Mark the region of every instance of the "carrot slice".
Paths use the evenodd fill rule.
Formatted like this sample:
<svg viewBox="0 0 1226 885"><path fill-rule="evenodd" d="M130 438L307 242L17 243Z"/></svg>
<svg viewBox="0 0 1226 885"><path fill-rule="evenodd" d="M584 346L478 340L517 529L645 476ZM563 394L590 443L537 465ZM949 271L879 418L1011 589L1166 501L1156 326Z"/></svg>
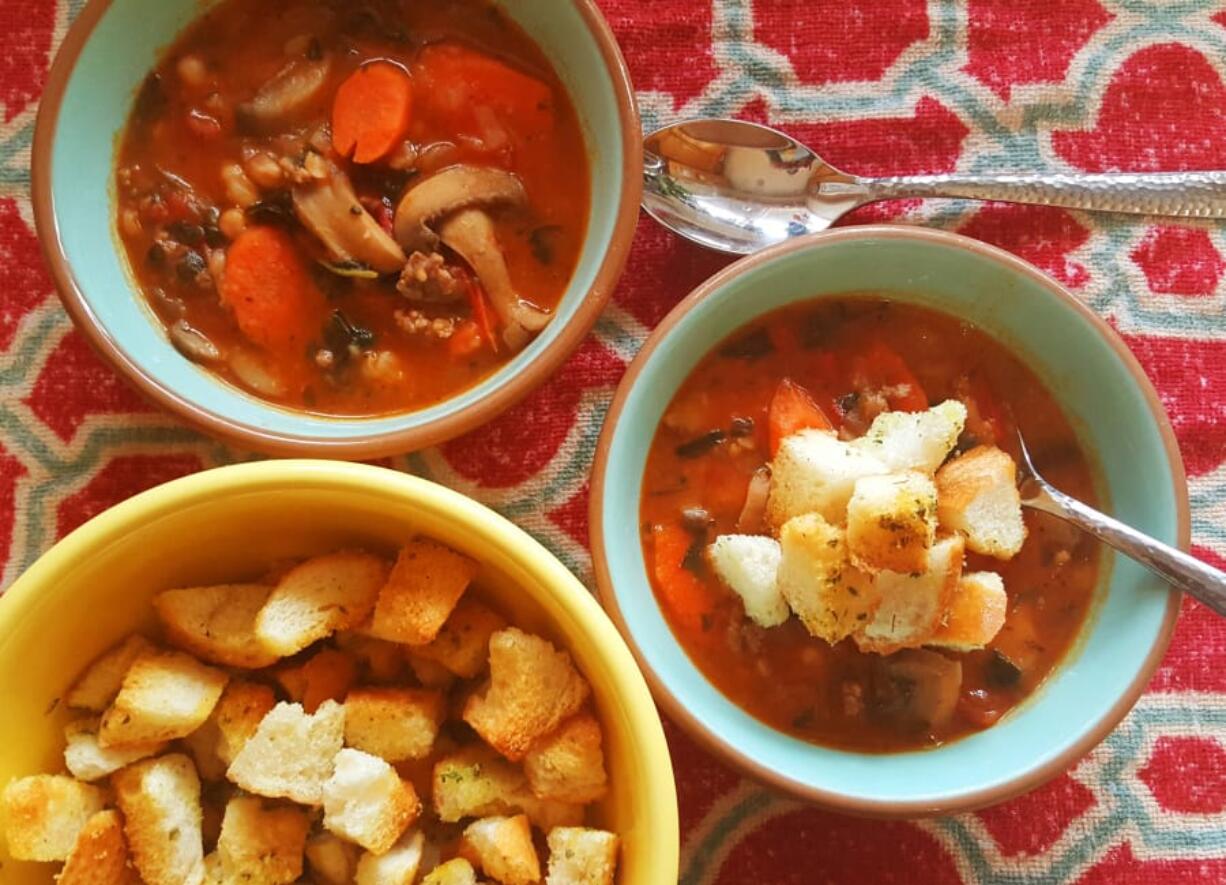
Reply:
<svg viewBox="0 0 1226 885"><path fill-rule="evenodd" d="M883 342L877 341L855 360L853 375L862 377L873 387L883 391L892 410L916 412L926 410L929 404L927 396L914 373L899 354Z"/></svg>
<svg viewBox="0 0 1226 885"><path fill-rule="evenodd" d="M418 100L424 112L439 125L462 134L488 139L491 115L523 137L531 137L551 129L553 124L552 93L548 85L490 56L454 43L437 43L424 48L413 65L414 83Z"/></svg>
<svg viewBox="0 0 1226 885"><path fill-rule="evenodd" d="M335 94L332 111L332 136L334 148L343 156L352 155L356 163L372 163L388 153L404 136L408 128L412 107L413 89L409 74L398 65L385 61L375 61L359 68L342 83Z"/></svg>
<svg viewBox="0 0 1226 885"><path fill-rule="evenodd" d="M783 438L802 429L833 429L833 425L826 413L819 407L808 391L788 378L784 378L778 385L768 408L768 421L770 449L772 456L776 454Z"/></svg>
<svg viewBox="0 0 1226 885"><path fill-rule="evenodd" d="M233 311L240 330L249 340L272 351L284 353L301 352L318 328L324 307L323 298L312 282L289 234L277 228L257 225L242 232L228 248L220 293L222 301Z"/></svg>
<svg viewBox="0 0 1226 885"><path fill-rule="evenodd" d="M701 629L704 616L709 616L714 606L713 592L692 572L683 565L693 541L693 536L683 527L677 524L664 524L653 528L653 569L659 590L665 604L682 625L690 628Z"/></svg>
<svg viewBox="0 0 1226 885"><path fill-rule="evenodd" d="M498 342L494 329L494 321L486 292L479 282L470 275L467 279L467 288L473 317L483 337L495 354L499 352Z"/></svg>

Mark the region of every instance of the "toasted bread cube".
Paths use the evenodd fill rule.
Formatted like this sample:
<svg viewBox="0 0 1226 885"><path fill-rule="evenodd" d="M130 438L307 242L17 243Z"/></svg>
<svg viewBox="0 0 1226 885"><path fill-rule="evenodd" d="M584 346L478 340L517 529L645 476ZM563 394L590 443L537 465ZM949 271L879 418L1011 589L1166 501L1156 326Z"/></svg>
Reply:
<svg viewBox="0 0 1226 885"><path fill-rule="evenodd" d="M514 795L513 807L527 816L531 823L543 831L562 826L580 826L585 822L586 809L584 804L552 799L537 798L526 786Z"/></svg>
<svg viewBox="0 0 1226 885"><path fill-rule="evenodd" d="M361 846L376 855L384 854L394 845L401 835L420 816L421 806L412 784L402 779L391 765L378 757L350 748L344 748L336 754L333 774L323 788L324 824L326 829Z"/></svg>
<svg viewBox="0 0 1226 885"><path fill-rule="evenodd" d="M261 668L276 663L278 656L264 648L255 635L255 620L274 588L265 584L228 584L203 587L172 589L159 594L153 604L168 640L172 644L206 661L216 664L241 668Z"/></svg>
<svg viewBox="0 0 1226 885"><path fill-rule="evenodd" d="M71 854L82 830L93 815L103 809L105 796L101 789L63 775L39 774L9 781L0 797L0 825L7 839L9 852L14 859L34 861L64 861Z"/></svg>
<svg viewBox="0 0 1226 885"><path fill-rule="evenodd" d="M332 701L325 701L314 714L306 714L300 704L278 703L261 721L256 731L243 745L227 771L228 778L248 792L272 798L287 798L302 804L316 806L322 805L324 784L332 776L335 756L343 746L344 708Z"/></svg>
<svg viewBox="0 0 1226 885"><path fill-rule="evenodd" d="M384 587L380 590L368 630L372 636L411 645L424 645L434 640L479 569L476 562L436 542L425 539L416 539L404 545Z"/></svg>
<svg viewBox="0 0 1226 885"><path fill-rule="evenodd" d="M531 826L527 817L523 815L512 817L488 817L472 822L464 831L464 840L476 855L484 872L504 885L532 885L539 882L541 877L540 865L532 838Z"/></svg>
<svg viewBox="0 0 1226 885"><path fill-rule="evenodd" d="M406 665L404 647L399 644L369 636L355 630L338 632L334 638L337 646L352 657L358 665L363 682L390 683L400 681L404 676Z"/></svg>
<svg viewBox="0 0 1226 885"><path fill-rule="evenodd" d="M311 558L288 571L281 579L256 617L255 630L258 640L270 652L279 657L290 656L336 631L354 628L368 618L387 575L387 564L379 557L359 551L341 551Z"/></svg>
<svg viewBox="0 0 1226 885"><path fill-rule="evenodd" d="M442 664L432 659L423 656L417 653L417 649L425 646L408 648L405 658L418 682L424 687L441 690L445 690L451 687L456 681L456 676L452 671Z"/></svg>
<svg viewBox="0 0 1226 885"><path fill-rule="evenodd" d="M790 611L778 584L778 573L781 557L780 545L774 538L752 535L721 535L707 549L708 559L713 569L725 584L741 598L747 616L762 627L778 626L788 619Z"/></svg>
<svg viewBox="0 0 1226 885"><path fill-rule="evenodd" d="M134 660L125 676L119 694L103 715L98 739L103 747L110 747L170 740L186 736L198 728L208 719L228 680L224 672L200 663L194 657L178 652L147 650Z"/></svg>
<svg viewBox="0 0 1226 885"><path fill-rule="evenodd" d="M306 845L305 852L307 861L316 880L327 885L349 885L353 882L357 864L359 848L346 840L343 840L331 833L324 831L310 838Z"/></svg>
<svg viewBox="0 0 1226 885"><path fill-rule="evenodd" d="M206 855L204 859L204 885L232 885L227 880L223 870L219 854L215 851Z"/></svg>
<svg viewBox="0 0 1226 885"><path fill-rule="evenodd" d="M508 813L516 808L514 801L518 794L527 790L525 775L516 767L485 746L474 744L443 756L434 764L431 794L435 813L442 821L450 823L466 818Z"/></svg>
<svg viewBox="0 0 1226 885"><path fill-rule="evenodd" d="M815 512L832 524L840 525L845 522L847 503L853 492L856 480L862 477L887 473L889 469L870 453L840 440L830 431L809 429L792 434L784 438L772 463L771 485L767 505L768 522L777 529L794 517Z"/></svg>
<svg viewBox="0 0 1226 885"><path fill-rule="evenodd" d="M964 556L964 543L961 536L956 535L937 541L929 552L928 568L924 572L902 573L881 570L875 577L873 583L882 600L873 616L854 637L861 651L889 654L900 649L923 645L933 637L948 608L961 575Z"/></svg>
<svg viewBox="0 0 1226 885"><path fill-rule="evenodd" d="M287 885L302 876L304 851L310 820L303 810L291 807L265 807L261 799L253 797L234 797L227 803L217 849L226 881L265 885Z"/></svg>
<svg viewBox="0 0 1226 885"><path fill-rule="evenodd" d="M112 779L117 803L125 819L125 833L136 868L147 885L199 885L204 876L201 794L200 782L190 758L181 754L171 754L135 763L115 774Z"/></svg>
<svg viewBox="0 0 1226 885"><path fill-rule="evenodd" d="M443 696L438 692L426 690L385 688L361 688L350 692L345 703L346 716L345 739L347 745L380 757L390 762L424 758L431 751L445 712Z"/></svg>
<svg viewBox="0 0 1226 885"><path fill-rule="evenodd" d="M619 838L614 834L603 830L571 827L558 827L548 833L547 840L549 855L546 885L612 885L616 870L619 845Z"/></svg>
<svg viewBox="0 0 1226 885"><path fill-rule="evenodd" d="M255 734L264 718L276 705L275 693L267 685L237 680L227 685L211 717L219 732L218 756L227 767L232 763L248 740Z"/></svg>
<svg viewBox="0 0 1226 885"><path fill-rule="evenodd" d="M441 664L457 676L464 678L473 678L483 671L487 663L489 640L493 634L508 625L503 617L478 601L466 597L461 599L432 642L414 649L418 655Z"/></svg>
<svg viewBox="0 0 1226 885"><path fill-rule="evenodd" d="M132 872L128 865L128 852L121 815L116 810L105 810L93 814L79 833L76 843L57 880L57 885L127 885L131 882Z"/></svg>
<svg viewBox="0 0 1226 885"><path fill-rule="evenodd" d="M1020 551L1026 537L1019 492L1016 483L1016 464L1008 454L993 446L979 446L946 463L937 473L938 515L942 525L962 533L970 550L1004 560L1010 559Z"/></svg>
<svg viewBox="0 0 1226 885"><path fill-rule="evenodd" d="M829 523L816 512L789 520L781 529L780 540L782 557L778 577L779 587L784 597L811 635L832 644L838 642L869 621L880 600L871 579L851 564L844 530Z"/></svg>
<svg viewBox="0 0 1226 885"><path fill-rule="evenodd" d="M913 470L932 475L942 463L956 444L965 424L967 412L965 406L957 400L947 400L922 412L885 412L877 416L866 433L852 443L853 447L883 462L890 471Z"/></svg>
<svg viewBox="0 0 1226 885"><path fill-rule="evenodd" d="M884 569L901 572L922 571L927 567L928 550L935 541L937 522L937 492L931 477L916 471L905 471L882 476L866 477L857 481L847 509L847 542L852 563L863 571L874 572Z"/></svg>
<svg viewBox="0 0 1226 885"><path fill-rule="evenodd" d="M343 652L330 648L322 648L300 665L284 667L274 671L274 676L291 700L302 704L307 713L313 713L326 699L342 703L357 677L357 666L353 658Z"/></svg>
<svg viewBox="0 0 1226 885"><path fill-rule="evenodd" d="M994 572L976 572L962 575L957 585L944 620L927 644L957 651L968 651L983 648L994 639L1005 623L1008 601L1002 577Z"/></svg>
<svg viewBox="0 0 1226 885"><path fill-rule="evenodd" d="M525 756L524 769L531 790L537 797L576 803L588 803L602 798L607 793L607 779L602 748L602 734L600 724L591 713L582 712L565 723L556 731L537 741Z"/></svg>
<svg viewBox="0 0 1226 885"><path fill-rule="evenodd" d="M513 762L521 760L534 741L552 731L564 720L576 712L591 692L588 683L575 669L568 653L557 650L547 641L514 628L508 628L494 634L490 641L490 682L485 692L472 696L465 705L463 717L488 743Z"/></svg>
<svg viewBox="0 0 1226 885"><path fill-rule="evenodd" d="M70 722L64 730L66 744L64 753L66 767L73 776L83 781L97 781L134 762L160 752L165 748L166 742L126 745L122 747L103 748L98 742L99 718L86 718Z"/></svg>
<svg viewBox="0 0 1226 885"><path fill-rule="evenodd" d="M356 885L414 885L424 856L425 842L424 834L414 830L405 833L391 849L382 854L364 853L357 864Z"/></svg>
<svg viewBox="0 0 1226 885"><path fill-rule="evenodd" d="M119 692L124 677L133 661L144 652L153 648L150 642L138 634L132 634L91 663L66 694L65 701L70 707L100 713L107 709Z"/></svg>
<svg viewBox="0 0 1226 885"><path fill-rule="evenodd" d="M434 869L421 881L421 885L477 885L476 873L470 862L466 858L457 857L442 864Z"/></svg>

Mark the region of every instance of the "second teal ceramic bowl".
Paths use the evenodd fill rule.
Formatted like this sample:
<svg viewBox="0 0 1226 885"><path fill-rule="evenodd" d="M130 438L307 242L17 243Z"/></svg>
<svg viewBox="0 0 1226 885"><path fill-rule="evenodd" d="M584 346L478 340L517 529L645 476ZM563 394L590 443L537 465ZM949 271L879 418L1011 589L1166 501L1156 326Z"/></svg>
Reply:
<svg viewBox="0 0 1226 885"><path fill-rule="evenodd" d="M633 92L616 40L593 0L497 0L499 6L539 45L568 89L583 129L592 173L587 231L578 266L548 326L528 347L480 383L441 403L417 411L367 418L333 418L273 406L223 382L178 353L136 289L117 243L112 192L118 139L135 94L165 45L218 0L89 0L61 45L42 99L32 153L32 186L35 217L43 249L65 307L96 348L149 397L215 436L269 453L367 459L419 449L458 435L494 417L539 385L579 346L611 294L626 259L637 220L642 166L641 132Z"/></svg>
<svg viewBox="0 0 1226 885"><path fill-rule="evenodd" d="M1033 696L993 727L936 749L872 756L818 747L773 730L732 703L702 675L675 640L652 594L640 543L639 497L647 451L664 411L683 380L710 348L749 321L786 304L840 293L872 291L965 318L1021 356L1052 391L1097 466L1101 495L1118 518L1168 543L1188 547L1190 524L1185 474L1170 425L1146 376L1115 332L1063 288L1033 267L1001 250L954 234L901 227L847 228L784 244L732 265L693 292L657 328L624 377L604 427L593 477L591 539L602 600L625 634L666 712L719 755L766 782L843 812L894 817L958 812L999 802L1045 782L1101 741L1135 703L1166 649L1177 615L1180 597L1137 564L1117 556L1103 569L1094 608L1073 651Z"/></svg>

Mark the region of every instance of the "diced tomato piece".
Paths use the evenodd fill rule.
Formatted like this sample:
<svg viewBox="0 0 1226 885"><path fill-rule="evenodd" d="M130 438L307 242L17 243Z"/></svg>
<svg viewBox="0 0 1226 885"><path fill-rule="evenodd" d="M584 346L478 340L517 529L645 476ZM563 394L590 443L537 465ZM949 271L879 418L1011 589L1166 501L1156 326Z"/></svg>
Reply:
<svg viewBox="0 0 1226 885"><path fill-rule="evenodd" d="M895 350L879 340L854 359L853 377L862 378L871 388L883 392L892 410L916 412L926 410L929 404L927 396L917 378L903 359Z"/></svg>
<svg viewBox="0 0 1226 885"><path fill-rule="evenodd" d="M772 457L776 454L783 439L787 436L804 429L834 429L830 419L806 389L786 377L778 384L768 409L769 443Z"/></svg>
<svg viewBox="0 0 1226 885"><path fill-rule="evenodd" d="M477 323L470 319L459 324L452 336L448 341L448 353L455 358L461 358L470 356L480 350L484 344L482 333Z"/></svg>

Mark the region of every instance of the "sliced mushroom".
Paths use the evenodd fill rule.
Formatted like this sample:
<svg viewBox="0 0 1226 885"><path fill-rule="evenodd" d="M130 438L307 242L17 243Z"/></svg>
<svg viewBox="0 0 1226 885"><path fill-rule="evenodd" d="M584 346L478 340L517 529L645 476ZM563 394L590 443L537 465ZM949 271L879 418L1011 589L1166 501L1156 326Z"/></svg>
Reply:
<svg viewBox="0 0 1226 885"><path fill-rule="evenodd" d="M329 163L327 177L297 185L293 191L293 204L299 220L322 242L335 262L357 261L382 273L398 272L405 264L406 256L400 247L362 206L347 176L333 164Z"/></svg>
<svg viewBox="0 0 1226 885"><path fill-rule="evenodd" d="M237 111L240 120L252 129L263 132L271 131L297 120L323 93L331 68L331 57L326 53L317 58L306 56L294 59L263 85L251 99L239 105Z"/></svg>
<svg viewBox="0 0 1226 885"><path fill-rule="evenodd" d="M870 709L878 719L906 728L938 728L953 716L961 689L963 665L936 652L924 649L908 649L878 660L873 676Z"/></svg>
<svg viewBox="0 0 1226 885"><path fill-rule="evenodd" d="M528 200L523 185L517 177L508 172L493 168L457 164L428 177L408 190L401 199L395 213L394 232L397 241L409 251L431 252L437 249L439 237L429 226L434 221L462 209L499 204L524 204Z"/></svg>
<svg viewBox="0 0 1226 885"><path fill-rule="evenodd" d="M439 232L443 242L463 258L477 275L490 298L493 306L504 326L503 339L511 348L516 349L523 346L533 333L543 328L551 317L550 313L520 298L513 288L503 254L496 237L492 221L486 213L479 209L463 209L446 218L440 226Z"/></svg>

